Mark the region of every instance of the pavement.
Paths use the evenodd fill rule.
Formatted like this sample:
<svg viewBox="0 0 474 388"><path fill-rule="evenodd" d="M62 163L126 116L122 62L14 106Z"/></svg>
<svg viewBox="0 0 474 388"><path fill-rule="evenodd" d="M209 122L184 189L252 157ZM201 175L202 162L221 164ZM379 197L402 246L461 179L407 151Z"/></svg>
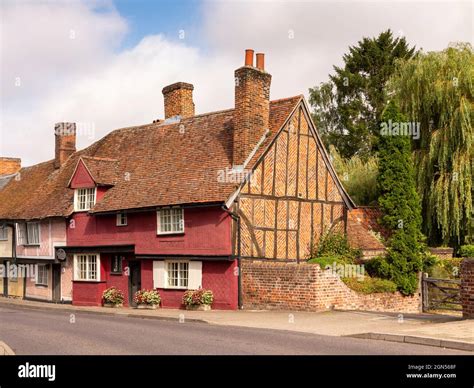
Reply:
<svg viewBox="0 0 474 388"><path fill-rule="evenodd" d="M0 307L18 306L25 309L35 309L45 311L65 311L70 313L95 314L165 320L182 322L199 322L215 325L280 330L328 336L348 337L378 340L410 344L417 344L468 351L474 351L474 320L463 320L458 316L434 314L405 314L333 310L325 312L303 312L246 310L232 311L222 310L200 311L191 311L176 309L139 310L131 308L82 307L62 304L29 301L0 297Z"/></svg>
<svg viewBox="0 0 474 388"><path fill-rule="evenodd" d="M17 355L444 355L471 355L471 352L416 344L379 341L356 338L322 335L294 331L266 329L238 326L210 324L198 321L170 319L137 319L121 314L99 314L82 311L72 312L67 310L27 308L12 304L0 304L0 335Z"/></svg>

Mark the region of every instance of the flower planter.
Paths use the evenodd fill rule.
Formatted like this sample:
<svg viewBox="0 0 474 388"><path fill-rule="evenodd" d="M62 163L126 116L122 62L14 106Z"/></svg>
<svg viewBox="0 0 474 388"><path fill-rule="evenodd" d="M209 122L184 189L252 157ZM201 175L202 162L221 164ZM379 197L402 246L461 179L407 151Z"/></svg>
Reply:
<svg viewBox="0 0 474 388"><path fill-rule="evenodd" d="M203 311L207 311L211 310L211 306L209 305L186 305L186 310Z"/></svg>
<svg viewBox="0 0 474 388"><path fill-rule="evenodd" d="M105 303L104 302L103 307L114 308L118 308L123 307L123 304L117 304L109 303Z"/></svg>
<svg viewBox="0 0 474 388"><path fill-rule="evenodd" d="M150 309L154 310L158 308L159 308L159 306L155 304L150 305L144 304L138 304L136 308L139 309Z"/></svg>

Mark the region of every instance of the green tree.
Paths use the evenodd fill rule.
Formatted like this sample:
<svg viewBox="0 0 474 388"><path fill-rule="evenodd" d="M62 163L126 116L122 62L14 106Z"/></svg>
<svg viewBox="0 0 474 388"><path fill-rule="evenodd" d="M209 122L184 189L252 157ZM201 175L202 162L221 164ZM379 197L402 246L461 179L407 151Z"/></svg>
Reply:
<svg viewBox="0 0 474 388"><path fill-rule="evenodd" d="M420 124L420 136L414 143L414 156L418 191L422 199L423 230L431 245L443 244L456 247L472 240L473 184L474 136L473 128L474 54L470 44L457 44L441 52L421 53L415 57L398 65L388 85L388 92L393 94L401 110L412 121Z"/></svg>
<svg viewBox="0 0 474 388"><path fill-rule="evenodd" d="M369 205L376 205L378 197L377 185L376 181L378 172L378 161L376 156L370 156L364 159L357 155L353 156L349 159L344 158L340 155L335 146L329 145L329 151L332 162L344 187L355 203L360 206Z"/></svg>
<svg viewBox="0 0 474 388"><path fill-rule="evenodd" d="M379 172L377 178L378 189L380 194L379 201L380 208L383 212L382 224L392 232L388 242L387 254L379 274L386 277L395 282L401 292L408 295L414 293L417 288L418 274L422 267L423 237L421 230L421 204L416 188L415 178L411 153L411 140L408 135L393 133L389 133L380 137L379 146ZM394 102L390 102L384 111L381 125L389 125L389 123L406 123L405 117L399 112L398 108Z"/></svg>
<svg viewBox="0 0 474 388"><path fill-rule="evenodd" d="M344 67L334 67L335 74L330 76L330 81L314 88L310 89L310 102L313 108L313 117L323 135L326 144L332 144L336 146L343 157L349 158L355 154L366 156L371 154L377 140L377 127L383 109L386 103L384 88L394 69L395 60L401 58L406 59L412 57L415 52L415 47L410 48L404 37L400 38L394 38L391 31L382 32L377 38L364 38L355 46L349 47L349 52L343 56Z"/></svg>

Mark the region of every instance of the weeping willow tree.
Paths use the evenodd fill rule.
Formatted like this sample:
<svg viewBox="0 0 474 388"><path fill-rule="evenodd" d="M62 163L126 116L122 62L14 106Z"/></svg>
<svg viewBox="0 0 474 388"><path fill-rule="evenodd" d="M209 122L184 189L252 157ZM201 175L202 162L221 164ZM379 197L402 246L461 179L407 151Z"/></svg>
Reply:
<svg viewBox="0 0 474 388"><path fill-rule="evenodd" d="M403 112L411 122L420 124L420 136L414 136L413 146L417 185L417 189L422 199L423 231L426 235L430 244L458 246L466 241L472 239L470 227L472 220L473 203L474 145L473 119L474 109L473 93L474 67L474 56L471 44L458 43L441 52L421 53L409 60L399 63L388 85L388 91L397 102Z"/></svg>

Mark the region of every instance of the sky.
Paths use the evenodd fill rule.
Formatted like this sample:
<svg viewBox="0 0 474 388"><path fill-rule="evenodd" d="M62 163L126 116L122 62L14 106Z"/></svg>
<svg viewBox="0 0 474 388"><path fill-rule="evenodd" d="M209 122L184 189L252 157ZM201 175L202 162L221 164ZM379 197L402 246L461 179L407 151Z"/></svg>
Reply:
<svg viewBox="0 0 474 388"><path fill-rule="evenodd" d="M439 51L454 42L473 42L473 7L471 1L374 1L342 0L270 1L126 0L44 1L0 0L0 156L21 157L23 167L54 158L54 122L77 122L77 146L79 150L98 140L114 129L148 123L164 115L162 87L178 81L193 83L196 114L234 107L234 70L243 65L244 49L251 48L266 55L265 67L272 75L271 100L302 94L308 97L308 89L328 80L334 65L341 65L344 53L364 37L372 37L389 28L398 36L404 36L410 44L426 51Z"/></svg>

